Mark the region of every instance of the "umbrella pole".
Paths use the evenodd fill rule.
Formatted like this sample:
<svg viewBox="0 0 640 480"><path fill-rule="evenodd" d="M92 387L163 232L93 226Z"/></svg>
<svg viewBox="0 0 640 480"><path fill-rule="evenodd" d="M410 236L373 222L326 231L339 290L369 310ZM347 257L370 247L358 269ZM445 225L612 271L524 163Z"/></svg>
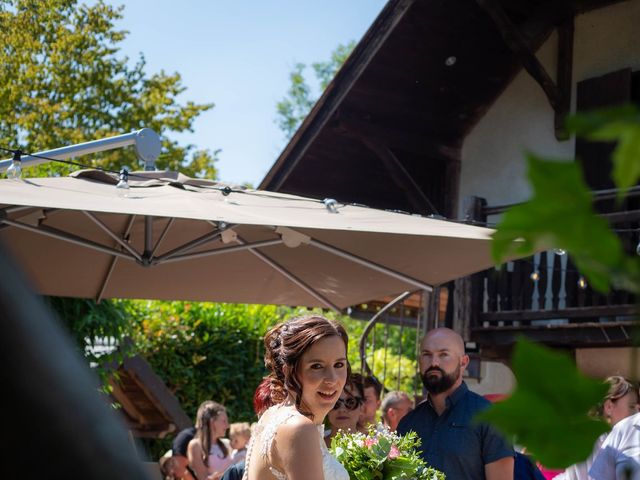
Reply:
<svg viewBox="0 0 640 480"><path fill-rule="evenodd" d="M145 218L145 245L144 249L143 258L146 261L148 261L150 257L149 257L153 249L153 217L146 215Z"/></svg>

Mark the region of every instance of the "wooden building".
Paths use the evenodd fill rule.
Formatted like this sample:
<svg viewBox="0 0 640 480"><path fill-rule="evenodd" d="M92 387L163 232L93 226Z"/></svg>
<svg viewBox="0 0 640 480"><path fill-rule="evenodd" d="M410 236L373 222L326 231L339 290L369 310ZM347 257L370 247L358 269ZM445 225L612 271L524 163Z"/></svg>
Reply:
<svg viewBox="0 0 640 480"><path fill-rule="evenodd" d="M496 223L505 206L526 200L530 192L525 176L524 150L583 163L590 186L597 192L611 188L606 169L611 146L593 144L566 137L561 127L568 112L640 100L640 0L617 1L605 0L390 0L343 66L261 183L260 188L426 215L440 215L451 219ZM596 375L629 372L630 344L636 298L619 291L605 297L591 290L567 256L547 251L529 259L509 264L502 275L490 270L447 286L449 300L445 316L437 320L462 332L467 341L476 343L483 358L506 360L519 333L551 345L572 351L582 369ZM615 213L610 191L598 195L598 207L622 233L626 247L635 253L640 215L633 198ZM606 351L608 360L593 361Z"/></svg>
<svg viewBox="0 0 640 480"><path fill-rule="evenodd" d="M134 437L143 438L164 438L167 434L174 435L186 428L192 426L192 422L183 410L177 399L143 357L137 355L129 357L125 357L122 363L115 368L115 373L109 379L109 384L112 389L111 395L114 401L118 403L120 412L128 429Z"/></svg>

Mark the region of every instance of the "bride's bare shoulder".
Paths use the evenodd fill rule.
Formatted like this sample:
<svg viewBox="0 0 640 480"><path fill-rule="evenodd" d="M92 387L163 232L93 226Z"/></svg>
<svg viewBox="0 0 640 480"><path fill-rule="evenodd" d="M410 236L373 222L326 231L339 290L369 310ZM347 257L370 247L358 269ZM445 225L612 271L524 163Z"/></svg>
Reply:
<svg viewBox="0 0 640 480"><path fill-rule="evenodd" d="M276 460L288 479L323 480L322 458L319 433L318 427L309 419L301 415L297 415L280 425L276 439Z"/></svg>
<svg viewBox="0 0 640 480"><path fill-rule="evenodd" d="M317 442L318 434L317 426L307 417L300 415L294 415L288 419L278 427L277 437L280 444L288 444L292 446L300 446L304 444L304 442L311 441Z"/></svg>

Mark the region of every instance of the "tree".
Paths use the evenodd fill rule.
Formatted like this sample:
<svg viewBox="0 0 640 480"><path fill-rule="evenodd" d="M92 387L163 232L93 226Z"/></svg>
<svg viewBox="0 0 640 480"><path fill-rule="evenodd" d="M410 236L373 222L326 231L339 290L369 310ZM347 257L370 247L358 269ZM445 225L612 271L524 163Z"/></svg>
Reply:
<svg viewBox="0 0 640 480"><path fill-rule="evenodd" d="M215 178L217 174L214 164L217 152L198 150L192 145L181 145L170 137L170 133L191 131L195 120L200 114L212 108L213 104L178 103L177 96L186 90L178 73L168 75L163 72L147 75L142 54L134 65L119 53L119 45L126 36L126 32L116 30L114 25L122 16L122 8L107 6L101 1L91 6L79 4L77 0L0 0L0 136L0 147L25 150L31 152L122 134L145 127L151 128L163 137L163 149L157 164L159 168L179 169L188 175ZM51 298L49 303L55 309L89 362L98 365L97 372L104 380L107 372L100 367L101 361L87 346L99 339L110 339L117 344L128 331L128 320L119 304L109 301L97 304L91 300ZM132 151L119 150L83 158L79 162L116 170L126 166L133 170L139 166ZM46 176L65 174L77 167L51 162L30 170L29 176Z"/></svg>
<svg viewBox="0 0 640 480"><path fill-rule="evenodd" d="M296 63L289 77L291 83L286 95L277 105L277 112L276 123L285 134L286 138L290 139L310 111L318 97L313 95L313 90L304 75L307 66L303 63ZM345 45L340 44L332 53L330 59L325 62L318 62L311 64L315 77L315 81L318 85L321 92L324 91L337 72L344 63L355 46L356 42L352 41Z"/></svg>
<svg viewBox="0 0 640 480"><path fill-rule="evenodd" d="M130 132L145 127L155 130L163 139L163 149L156 166L176 170L192 176L216 177L215 163L217 151L198 150L192 145L182 145L168 137L171 133L192 131L195 119L202 113L212 108L213 104L178 103L177 96L185 91L179 74L146 73L143 54L132 66L127 57L119 56L119 45L128 32L115 30L114 23L122 17L122 7L114 8L99 1L93 5L78 4L78 0L0 0L0 146L34 152ZM140 167L130 151L119 150L94 156L92 161L85 157L79 161L117 170L123 167ZM66 174L71 168L52 162L28 173L39 175Z"/></svg>

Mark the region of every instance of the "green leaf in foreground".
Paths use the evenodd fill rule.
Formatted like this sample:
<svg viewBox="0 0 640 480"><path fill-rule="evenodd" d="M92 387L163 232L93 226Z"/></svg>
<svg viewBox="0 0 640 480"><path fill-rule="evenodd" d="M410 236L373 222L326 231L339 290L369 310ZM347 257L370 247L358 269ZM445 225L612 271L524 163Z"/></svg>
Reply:
<svg viewBox="0 0 640 480"><path fill-rule="evenodd" d="M519 385L509 399L495 405L478 416L478 420L491 423L507 435L514 437L516 443L523 446L544 465L551 468L563 468L582 461L588 457L598 436L609 429L607 424L588 416L589 410L604 398L608 387L601 382L587 378L579 372L569 357L521 338L515 348L512 365Z"/></svg>
<svg viewBox="0 0 640 480"><path fill-rule="evenodd" d="M626 189L636 185L640 177L640 110L632 105L628 105L579 114L570 118L566 124L569 130L590 140L607 142L616 141L617 145L612 155L613 167L612 178L619 189ZM618 197L620 201L624 195L624 191L620 191Z"/></svg>
<svg viewBox="0 0 640 480"><path fill-rule="evenodd" d="M492 252L495 262L500 263L510 256L527 256L536 252L552 248L560 248L568 251L580 272L585 275L594 288L603 292L609 291L610 284L638 291L640 267L637 259L625 256L620 240L610 229L607 222L594 211L591 193L585 183L579 165L574 162L565 162L545 160L530 154L528 158L528 177L533 189L533 198L528 202L515 206L506 212L493 237Z"/></svg>

